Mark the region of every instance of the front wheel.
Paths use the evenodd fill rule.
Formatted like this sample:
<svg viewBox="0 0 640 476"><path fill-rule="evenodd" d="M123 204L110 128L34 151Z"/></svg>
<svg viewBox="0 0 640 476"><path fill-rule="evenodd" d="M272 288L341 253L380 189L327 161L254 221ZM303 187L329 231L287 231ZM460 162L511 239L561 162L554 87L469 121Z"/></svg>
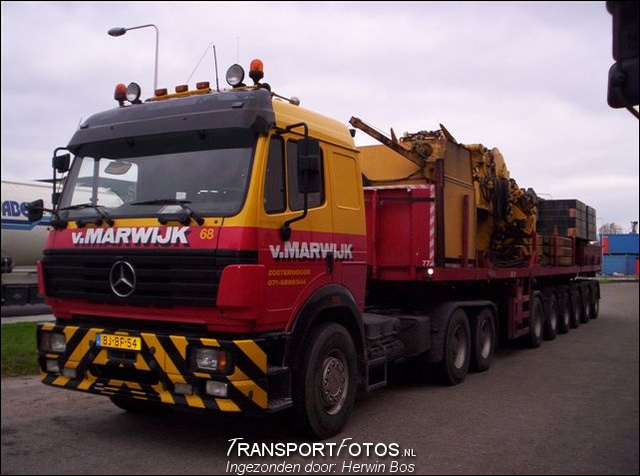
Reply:
<svg viewBox="0 0 640 476"><path fill-rule="evenodd" d="M356 351L351 337L344 327L335 323L324 323L311 331L302 363L294 375L294 400L295 416L299 427L306 433L320 439L324 439L339 433L346 423L356 397L357 373Z"/></svg>

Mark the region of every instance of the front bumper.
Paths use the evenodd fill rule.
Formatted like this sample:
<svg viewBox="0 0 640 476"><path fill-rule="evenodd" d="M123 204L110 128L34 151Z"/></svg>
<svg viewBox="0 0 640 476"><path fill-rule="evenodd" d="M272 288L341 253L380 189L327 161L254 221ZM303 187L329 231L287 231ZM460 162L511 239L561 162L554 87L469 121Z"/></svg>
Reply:
<svg viewBox="0 0 640 476"><path fill-rule="evenodd" d="M223 340L201 337L125 331L92 327L88 328L71 325L64 326L49 323L38 325L37 338L42 381L46 384L63 388L110 396L124 397L229 412L258 413L284 408L282 403L290 400L290 389L288 372L269 372L267 352L273 339ZM231 352L233 365L228 375L191 369L189 349L195 346L221 348ZM141 337L141 351L125 351L96 347L95 340L98 333L106 333ZM41 335L46 332L63 333L66 337L66 350L60 354L41 350ZM204 393L208 381L226 382L227 392L226 398L216 397ZM47 371L47 361L60 371ZM184 394L185 384L193 390ZM176 391L176 384L180 389L180 393Z"/></svg>

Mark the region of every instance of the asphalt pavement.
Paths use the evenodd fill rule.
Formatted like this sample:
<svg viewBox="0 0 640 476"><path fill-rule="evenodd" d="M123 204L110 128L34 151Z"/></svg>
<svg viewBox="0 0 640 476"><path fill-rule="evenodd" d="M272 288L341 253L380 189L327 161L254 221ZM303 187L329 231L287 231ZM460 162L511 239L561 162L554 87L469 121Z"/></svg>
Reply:
<svg viewBox="0 0 640 476"><path fill-rule="evenodd" d="M301 453L269 458L247 453L240 455L230 452L231 441L241 441L249 445L318 444L291 433L286 414L277 413L260 418L170 408L157 414L133 415L122 411L104 397L42 385L37 376L2 378L2 474L246 474L252 471L245 464L277 463L300 464L296 473L319 474L638 474L639 371L638 366L638 283L603 284L600 317L532 350L520 342L497 349L492 367L486 372L469 374L462 384L454 387L417 383L410 372L395 372L388 387L359 397L345 431L323 443L324 455L307 456ZM339 454L328 453L330 444L377 448L399 444L400 455L358 455L344 451ZM259 471L282 474L284 469Z"/></svg>

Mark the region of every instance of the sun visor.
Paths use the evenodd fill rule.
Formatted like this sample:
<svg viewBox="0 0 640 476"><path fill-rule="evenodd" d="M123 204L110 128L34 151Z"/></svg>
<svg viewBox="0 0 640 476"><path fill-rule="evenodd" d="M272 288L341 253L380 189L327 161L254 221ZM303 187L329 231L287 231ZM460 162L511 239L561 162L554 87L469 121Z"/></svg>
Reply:
<svg viewBox="0 0 640 476"><path fill-rule="evenodd" d="M82 144L166 133L219 129L249 129L258 134L265 134L275 126L275 116L269 92L263 89L253 90L231 91L206 95L197 95L118 108L93 115L81 125L69 142L68 149L75 153Z"/></svg>

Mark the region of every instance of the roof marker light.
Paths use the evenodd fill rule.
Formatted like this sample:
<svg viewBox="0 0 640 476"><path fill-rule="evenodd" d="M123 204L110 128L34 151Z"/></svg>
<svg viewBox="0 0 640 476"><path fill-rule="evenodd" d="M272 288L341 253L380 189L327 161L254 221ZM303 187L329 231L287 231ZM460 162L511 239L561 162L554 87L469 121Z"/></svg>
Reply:
<svg viewBox="0 0 640 476"><path fill-rule="evenodd" d="M168 95L166 94L168 93L166 88L155 89L154 93L156 97L164 96Z"/></svg>
<svg viewBox="0 0 640 476"><path fill-rule="evenodd" d="M198 90L209 89L210 87L210 83L207 81L203 82L200 82L196 83L196 89Z"/></svg>
<svg viewBox="0 0 640 476"><path fill-rule="evenodd" d="M263 62L259 59L253 59L250 64L250 70L249 77L254 81L254 85L258 84L260 79L264 78L263 66Z"/></svg>
<svg viewBox="0 0 640 476"><path fill-rule="evenodd" d="M114 94L114 98L119 104L122 108L124 106L124 102L127 98L127 87L124 83L120 83L116 85Z"/></svg>
<svg viewBox="0 0 640 476"><path fill-rule="evenodd" d="M175 87L175 92L178 93L187 92L188 90L188 85L184 84L186 85L180 85Z"/></svg>

